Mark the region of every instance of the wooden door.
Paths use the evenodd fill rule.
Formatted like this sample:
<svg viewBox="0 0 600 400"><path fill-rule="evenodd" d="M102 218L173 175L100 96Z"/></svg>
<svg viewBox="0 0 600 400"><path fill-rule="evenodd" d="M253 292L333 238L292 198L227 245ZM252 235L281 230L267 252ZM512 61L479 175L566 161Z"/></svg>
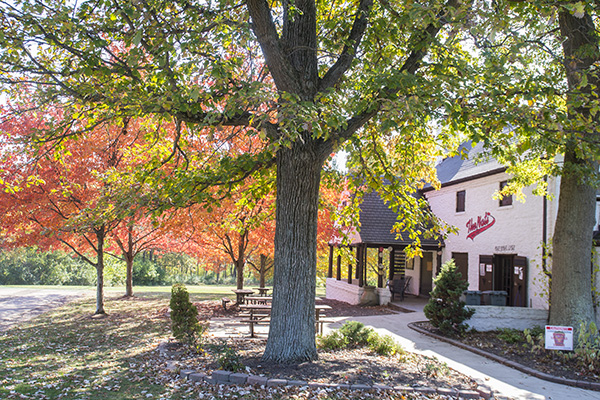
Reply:
<svg viewBox="0 0 600 400"><path fill-rule="evenodd" d="M494 257L491 255L479 255L479 264L478 268L479 276L479 291L485 291L494 290Z"/></svg>
<svg viewBox="0 0 600 400"><path fill-rule="evenodd" d="M519 256L515 256L513 262L513 267L512 292L510 301L512 306L521 307L528 307L527 301L528 263L526 257Z"/></svg>
<svg viewBox="0 0 600 400"><path fill-rule="evenodd" d="M421 257L420 276L419 293L420 295L429 297L432 290L433 270L433 256L431 252L424 252L422 259Z"/></svg>

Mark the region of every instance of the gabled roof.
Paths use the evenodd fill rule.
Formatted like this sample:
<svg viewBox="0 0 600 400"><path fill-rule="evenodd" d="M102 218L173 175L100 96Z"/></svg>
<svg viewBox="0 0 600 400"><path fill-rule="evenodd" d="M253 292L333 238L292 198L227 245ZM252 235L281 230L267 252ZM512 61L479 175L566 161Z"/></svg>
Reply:
<svg viewBox="0 0 600 400"><path fill-rule="evenodd" d="M407 232L403 232L401 240L396 238L397 232L392 232L393 226L397 220L398 216L393 210L392 211L376 192L371 192L363 196L363 200L360 206L360 211L359 218L361 227L359 232L352 235L352 244L365 244L373 246L406 246L412 243ZM421 244L425 249L439 248L440 242L443 247L443 240L427 239L421 237Z"/></svg>

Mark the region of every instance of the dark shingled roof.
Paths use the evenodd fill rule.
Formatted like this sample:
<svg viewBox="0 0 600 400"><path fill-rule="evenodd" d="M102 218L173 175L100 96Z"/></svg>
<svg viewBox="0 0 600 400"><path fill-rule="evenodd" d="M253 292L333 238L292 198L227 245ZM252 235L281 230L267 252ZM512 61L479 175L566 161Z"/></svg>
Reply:
<svg viewBox="0 0 600 400"><path fill-rule="evenodd" d="M363 200L360 206L360 212L359 216L361 225L359 234L352 244L365 243L368 245L373 245L386 247L391 245L402 246L408 245L412 242L406 232L402 232L402 239L396 239L396 232L392 232L393 226L397 219L397 214L387 206L376 191L363 195ZM426 239L421 238L421 243L423 247L427 249L438 248L440 242L443 247L443 240Z"/></svg>

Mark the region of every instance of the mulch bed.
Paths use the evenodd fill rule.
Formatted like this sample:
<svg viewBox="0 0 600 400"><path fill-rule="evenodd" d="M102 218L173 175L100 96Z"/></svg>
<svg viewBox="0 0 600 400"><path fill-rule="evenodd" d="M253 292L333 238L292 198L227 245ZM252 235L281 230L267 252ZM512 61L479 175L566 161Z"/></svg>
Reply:
<svg viewBox="0 0 600 400"><path fill-rule="evenodd" d="M478 385L473 379L452 369L435 358L408 353L391 356L380 356L364 348L334 351L330 352L320 351L318 361L288 365L264 363L260 360L266 344L266 339L243 339L235 338L224 342L217 339L210 339L203 345L203 350L199 353L181 348L176 344L172 344L171 357L179 361L182 367L208 373L220 368L216 360L219 354L216 346L225 344L236 352L247 373L274 378L312 382L343 384L371 384L402 385L416 387L432 387L453 388L459 390L474 390ZM388 307L359 307L332 300L320 300L319 304L328 304L333 308L327 312L327 317L336 317L394 314L398 312ZM201 318L207 321L212 318L223 316L235 316L238 311L234 306L224 310L219 302L213 301L196 302Z"/></svg>
<svg viewBox="0 0 600 400"><path fill-rule="evenodd" d="M453 339L472 347L477 348L507 359L527 367L558 377L575 380L600 383L599 371L586 369L581 366L576 358L566 359L560 356L559 351L541 349L537 351L533 351L531 346L525 340L515 343L509 343L499 337L499 332L495 331L488 332L468 332L462 337L450 337ZM444 336L428 322L422 322L415 324L421 328L429 331L440 336Z"/></svg>

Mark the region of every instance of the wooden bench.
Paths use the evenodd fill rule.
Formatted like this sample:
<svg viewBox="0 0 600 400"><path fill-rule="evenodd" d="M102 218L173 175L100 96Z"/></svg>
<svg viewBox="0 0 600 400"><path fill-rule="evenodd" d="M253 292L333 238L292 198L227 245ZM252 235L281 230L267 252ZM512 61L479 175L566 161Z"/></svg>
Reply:
<svg viewBox="0 0 600 400"><path fill-rule="evenodd" d="M322 335L323 333L323 325L326 323L333 323L337 322L335 320L327 319L318 319L320 320L316 321L316 334L318 335Z"/></svg>
<svg viewBox="0 0 600 400"><path fill-rule="evenodd" d="M270 323L270 319L266 318L264 319L244 319L240 321L240 322L249 324L250 332L250 337L253 338L257 336L255 336L254 327L256 325L269 325Z"/></svg>

